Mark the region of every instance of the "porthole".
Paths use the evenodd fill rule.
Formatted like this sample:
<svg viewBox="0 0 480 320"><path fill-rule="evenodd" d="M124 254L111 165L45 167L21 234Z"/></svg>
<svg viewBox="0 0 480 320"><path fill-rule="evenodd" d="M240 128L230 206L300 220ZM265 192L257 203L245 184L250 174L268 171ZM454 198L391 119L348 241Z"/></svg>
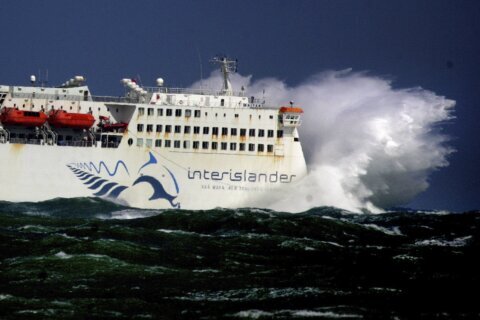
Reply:
<svg viewBox="0 0 480 320"><path fill-rule="evenodd" d="M133 143L133 140L134 139L130 138L128 140L128 144L130 147Z"/></svg>

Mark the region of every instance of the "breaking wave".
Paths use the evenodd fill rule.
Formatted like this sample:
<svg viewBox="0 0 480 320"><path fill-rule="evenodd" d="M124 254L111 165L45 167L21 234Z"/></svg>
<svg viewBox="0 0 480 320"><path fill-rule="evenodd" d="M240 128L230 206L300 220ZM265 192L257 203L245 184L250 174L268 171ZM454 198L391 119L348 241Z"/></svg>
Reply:
<svg viewBox="0 0 480 320"><path fill-rule="evenodd" d="M245 87L249 95L266 100L268 104L278 106L288 104L290 100L304 108L305 114L300 130L302 145L306 155L309 174L294 187L261 200L256 206L298 212L320 206L333 206L357 212L362 211L379 212L383 208L405 204L429 187L428 178L433 171L448 165L447 156L454 150L446 144L449 137L442 133L440 125L453 118L452 112L455 102L421 88L395 89L390 80L360 72L345 70L322 72L295 86L289 86L283 81L273 78L253 80L252 76L232 75L232 81L236 88ZM220 88L222 81L220 73L215 70L208 79L195 83L192 87Z"/></svg>

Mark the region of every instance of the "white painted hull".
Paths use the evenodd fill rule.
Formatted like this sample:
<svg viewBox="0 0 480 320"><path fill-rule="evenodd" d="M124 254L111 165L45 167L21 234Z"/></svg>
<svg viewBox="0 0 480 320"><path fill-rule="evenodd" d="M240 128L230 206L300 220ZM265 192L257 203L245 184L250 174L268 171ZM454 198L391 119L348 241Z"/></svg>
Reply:
<svg viewBox="0 0 480 320"><path fill-rule="evenodd" d="M132 207L161 209L166 208L199 209L209 209L217 207L231 208L253 206L257 205L261 199L278 189L290 185L306 174L306 166L300 144L289 144L289 149L284 153L297 156L287 156L259 155L254 152L241 155L222 153L203 153L199 150L188 152L177 152L173 149L139 148L132 149L124 142L117 148L54 146L0 143L0 200L15 202L30 201L34 202L58 198L66 198L98 196L113 200Z"/></svg>

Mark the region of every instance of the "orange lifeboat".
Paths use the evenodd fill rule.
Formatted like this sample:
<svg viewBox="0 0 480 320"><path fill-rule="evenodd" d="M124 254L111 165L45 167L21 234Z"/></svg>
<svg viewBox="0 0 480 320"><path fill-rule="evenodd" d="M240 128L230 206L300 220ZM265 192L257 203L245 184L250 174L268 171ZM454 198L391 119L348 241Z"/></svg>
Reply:
<svg viewBox="0 0 480 320"><path fill-rule="evenodd" d="M298 107L291 107L283 106L280 108L280 112L283 113L303 113L303 109Z"/></svg>
<svg viewBox="0 0 480 320"><path fill-rule="evenodd" d="M39 127L43 125L47 120L47 115L43 112L25 111L14 108L4 107L0 115L0 122L4 125L8 126L9 125L21 126L30 127Z"/></svg>
<svg viewBox="0 0 480 320"><path fill-rule="evenodd" d="M48 121L50 125L56 128L61 128L84 129L88 129L92 127L96 119L90 114L73 113L69 113L63 110L55 110L50 113L48 117Z"/></svg>

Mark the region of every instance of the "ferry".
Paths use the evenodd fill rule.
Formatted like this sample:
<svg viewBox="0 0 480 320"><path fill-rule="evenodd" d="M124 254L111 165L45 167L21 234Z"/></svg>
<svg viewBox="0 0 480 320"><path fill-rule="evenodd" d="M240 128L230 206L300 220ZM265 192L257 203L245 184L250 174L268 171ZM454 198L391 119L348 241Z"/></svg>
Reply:
<svg viewBox="0 0 480 320"><path fill-rule="evenodd" d="M234 92L229 75L236 70L236 60L225 57L217 57L211 60L221 68L223 86L217 90L165 87L163 78L157 78L155 87L145 87L136 79L127 78L120 80L126 93L120 97L92 95L84 76L76 76L61 85L52 87L37 84L35 75L28 86L0 85L0 201L21 202L38 202L56 198L101 197L132 207L155 209L177 208L199 210L219 207L232 208L255 206L264 198L284 188L292 187L308 173L298 131L304 111L292 102L277 106L269 106L266 102L247 95L245 90Z"/></svg>

